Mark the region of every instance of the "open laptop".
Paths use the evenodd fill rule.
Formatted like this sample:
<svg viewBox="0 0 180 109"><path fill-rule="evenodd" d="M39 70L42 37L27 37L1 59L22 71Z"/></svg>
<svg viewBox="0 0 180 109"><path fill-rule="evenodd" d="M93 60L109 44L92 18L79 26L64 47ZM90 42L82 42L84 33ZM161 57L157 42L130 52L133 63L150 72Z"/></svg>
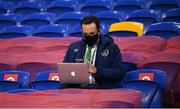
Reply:
<svg viewBox="0 0 180 109"><path fill-rule="evenodd" d="M88 84L90 82L89 77L89 75L87 65L86 63L57 63L58 70L59 72L59 77L60 75L59 79L61 83L68 84Z"/></svg>

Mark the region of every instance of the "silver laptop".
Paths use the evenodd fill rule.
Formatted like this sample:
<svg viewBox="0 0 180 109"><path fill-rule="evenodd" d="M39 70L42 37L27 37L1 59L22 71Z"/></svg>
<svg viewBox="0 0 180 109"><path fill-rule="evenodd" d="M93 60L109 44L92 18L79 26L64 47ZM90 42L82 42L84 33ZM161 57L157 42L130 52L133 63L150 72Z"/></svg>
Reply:
<svg viewBox="0 0 180 109"><path fill-rule="evenodd" d="M89 77L89 75L87 65L86 63L57 63L57 65L59 73L59 79L61 83L68 84L88 84L90 82Z"/></svg>

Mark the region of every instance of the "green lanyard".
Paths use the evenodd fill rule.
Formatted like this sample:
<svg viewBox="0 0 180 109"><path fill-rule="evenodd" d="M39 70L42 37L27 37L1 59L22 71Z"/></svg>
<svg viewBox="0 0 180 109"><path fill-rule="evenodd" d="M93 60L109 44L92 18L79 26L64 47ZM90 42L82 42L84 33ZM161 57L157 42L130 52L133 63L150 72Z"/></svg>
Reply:
<svg viewBox="0 0 180 109"><path fill-rule="evenodd" d="M91 53L92 47L88 47L88 50L86 54L86 61L90 61L91 59Z"/></svg>

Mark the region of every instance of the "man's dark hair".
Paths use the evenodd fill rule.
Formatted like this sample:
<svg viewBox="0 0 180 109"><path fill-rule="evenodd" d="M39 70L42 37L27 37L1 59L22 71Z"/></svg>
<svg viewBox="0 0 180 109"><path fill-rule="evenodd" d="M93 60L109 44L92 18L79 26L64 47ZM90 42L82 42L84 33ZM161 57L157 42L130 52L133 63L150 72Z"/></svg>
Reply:
<svg viewBox="0 0 180 109"><path fill-rule="evenodd" d="M95 16L87 16L83 18L81 22L81 27L83 23L84 24L88 24L95 23L96 25L97 30L101 29L100 28L100 20Z"/></svg>

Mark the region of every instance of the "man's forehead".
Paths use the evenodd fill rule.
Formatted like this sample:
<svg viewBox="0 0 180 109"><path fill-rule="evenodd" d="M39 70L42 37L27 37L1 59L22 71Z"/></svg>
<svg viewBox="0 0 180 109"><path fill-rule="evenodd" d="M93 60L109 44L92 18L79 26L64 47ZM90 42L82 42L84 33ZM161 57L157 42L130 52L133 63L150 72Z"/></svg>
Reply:
<svg viewBox="0 0 180 109"><path fill-rule="evenodd" d="M90 23L92 24L82 24L82 31L87 33L96 32L97 31L96 24L94 23Z"/></svg>

